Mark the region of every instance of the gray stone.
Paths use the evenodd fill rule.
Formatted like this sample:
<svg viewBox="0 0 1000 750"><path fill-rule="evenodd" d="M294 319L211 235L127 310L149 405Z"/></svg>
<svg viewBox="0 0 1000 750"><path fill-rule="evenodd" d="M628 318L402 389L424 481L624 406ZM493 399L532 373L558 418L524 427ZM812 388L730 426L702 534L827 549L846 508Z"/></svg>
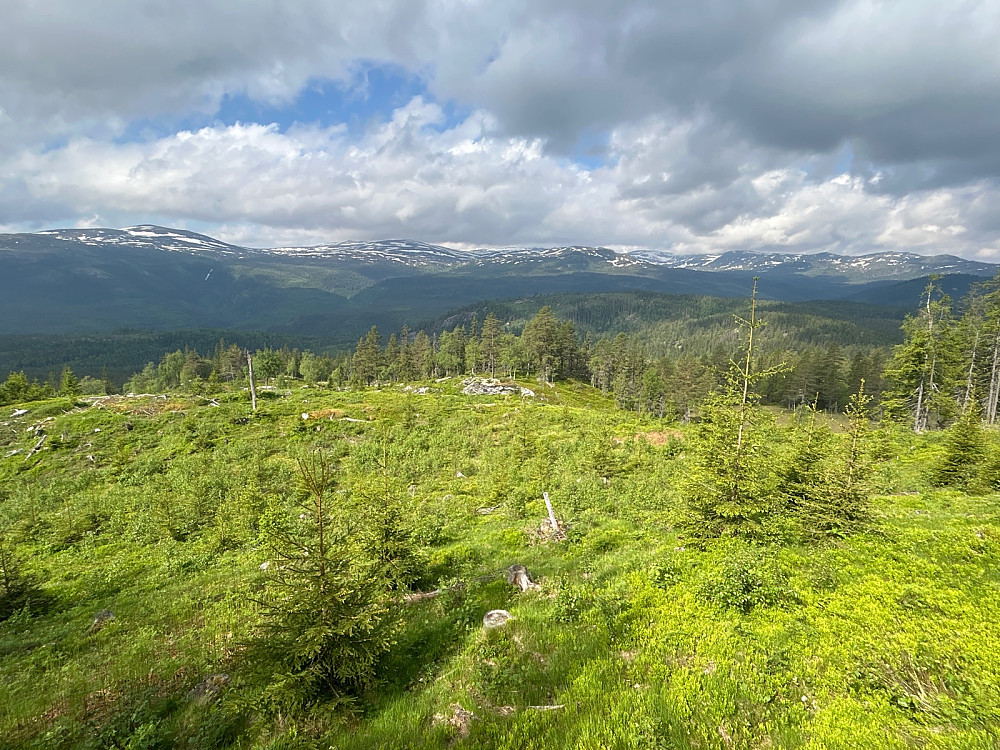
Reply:
<svg viewBox="0 0 1000 750"><path fill-rule="evenodd" d="M224 673L217 673L208 676L203 680L188 693L188 699L196 703L203 705L213 702L219 697L226 686L230 681L229 675Z"/></svg>
<svg viewBox="0 0 1000 750"><path fill-rule="evenodd" d="M529 389L521 387L513 383L503 383L498 380L483 378L469 378L463 381L463 394L468 395L510 395L535 396L534 392Z"/></svg>
<svg viewBox="0 0 1000 750"><path fill-rule="evenodd" d="M512 617L511 613L505 610L500 609L487 612L483 619L484 628L489 629L504 627Z"/></svg>

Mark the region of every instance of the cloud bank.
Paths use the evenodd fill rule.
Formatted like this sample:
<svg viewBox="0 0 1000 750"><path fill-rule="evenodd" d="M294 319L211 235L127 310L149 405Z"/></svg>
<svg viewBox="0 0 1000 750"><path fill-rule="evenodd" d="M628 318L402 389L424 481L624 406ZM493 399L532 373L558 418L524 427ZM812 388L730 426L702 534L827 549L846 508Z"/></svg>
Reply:
<svg viewBox="0 0 1000 750"><path fill-rule="evenodd" d="M7 41L0 52L0 224L11 230L97 224L116 226L154 221L197 229L231 241L261 245L407 236L434 242L478 246L580 243L693 252L739 249L853 253L900 249L1000 261L1000 54L1000 2L793 0L685 2L385 0L367 3L183 0L171 3L106 0L99 5L52 0L46 3L17 2L6 15ZM419 94L402 99L368 89L365 70L389 69L418 82ZM232 119L227 108L238 98L274 118ZM362 100L376 114L349 128L345 112ZM303 95L321 89L332 107L325 109Z"/></svg>

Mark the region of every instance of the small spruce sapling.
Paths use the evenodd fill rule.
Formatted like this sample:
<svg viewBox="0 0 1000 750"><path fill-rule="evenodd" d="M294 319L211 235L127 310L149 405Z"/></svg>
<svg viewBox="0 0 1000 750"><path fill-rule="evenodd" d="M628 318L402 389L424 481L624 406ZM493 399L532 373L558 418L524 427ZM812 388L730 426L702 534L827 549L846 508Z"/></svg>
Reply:
<svg viewBox="0 0 1000 750"><path fill-rule="evenodd" d="M357 470L351 484L351 488L361 525L357 538L374 565L373 575L378 576L389 589L402 589L411 585L420 575L422 566L416 551L415 530L412 505L405 489L406 485L399 475L399 469L403 463L399 445L395 443L389 433L383 433L374 444L352 452Z"/></svg>
<svg viewBox="0 0 1000 750"><path fill-rule="evenodd" d="M22 559L17 553L15 542L7 532L0 530L0 623L26 607L37 608L44 604L44 600L31 577L24 572Z"/></svg>
<svg viewBox="0 0 1000 750"><path fill-rule="evenodd" d="M268 674L267 698L276 708L295 710L326 699L350 704L353 696L373 679L378 661L392 643L393 625L385 583L373 574L375 567L357 545L345 523L335 515L335 479L330 457L319 450L297 461L301 487L296 500L297 519L287 526L272 524L268 532L272 555L267 567L268 579L263 597L257 600L263 619L256 645Z"/></svg>
<svg viewBox="0 0 1000 750"><path fill-rule="evenodd" d="M62 371L59 391L61 396L74 400L80 397L82 393L79 381L71 369L67 366Z"/></svg>
<svg viewBox="0 0 1000 750"><path fill-rule="evenodd" d="M789 510L793 514L815 502L817 493L822 490L826 480L824 465L829 455L832 435L828 429L818 423L817 401L815 401L803 410L800 420L793 434L793 451L783 470L781 484Z"/></svg>
<svg viewBox="0 0 1000 750"><path fill-rule="evenodd" d="M872 397L865 392L863 379L857 392L851 396L846 410L849 426L845 443L833 451L827 465L825 485L817 490L814 503L804 509L808 532L814 536L843 536L863 530L870 524L870 509L871 477L874 463L872 455L870 417Z"/></svg>
<svg viewBox="0 0 1000 750"><path fill-rule="evenodd" d="M756 317L757 282L755 277L749 319L735 318L747 336L745 350L739 360L730 359L723 392L709 397L702 405L702 418L696 435L694 464L687 478L685 490L686 514L680 525L693 540L723 537L762 539L771 533L770 524L783 510L779 501L777 464L768 448L767 429L774 420L760 406L756 386L761 380L786 369L784 364L761 370L754 370L755 332L765 324Z"/></svg>
<svg viewBox="0 0 1000 750"><path fill-rule="evenodd" d="M945 452L934 468L933 483L938 486L952 486L968 491L979 477L981 465L986 457L987 451L986 435L983 429L978 404L973 393L959 419L946 431L944 441Z"/></svg>

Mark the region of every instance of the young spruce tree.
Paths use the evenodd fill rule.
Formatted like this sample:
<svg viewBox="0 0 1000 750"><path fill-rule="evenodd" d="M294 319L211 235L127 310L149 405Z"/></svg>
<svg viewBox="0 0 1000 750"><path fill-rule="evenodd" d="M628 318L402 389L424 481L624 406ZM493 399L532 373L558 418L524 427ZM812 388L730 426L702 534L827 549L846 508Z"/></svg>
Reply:
<svg viewBox="0 0 1000 750"><path fill-rule="evenodd" d="M858 391L850 397L846 410L849 426L844 441L832 447L824 468L824 480L814 491L811 502L803 506L801 515L807 535L815 538L846 535L860 531L869 525L871 515L869 498L871 493L870 480L874 465L870 441L871 425L870 420L872 397L865 392L863 379Z"/></svg>
<svg viewBox="0 0 1000 750"><path fill-rule="evenodd" d="M781 511L777 466L768 448L767 432L773 421L768 413L760 408L756 385L763 379L783 370L783 366L755 371L755 334L765 324L756 317L757 281L755 277L749 319L735 318L746 334L745 348L738 359L731 359L725 378L724 391L708 397L702 406L700 425L696 436L694 464L685 484L686 513L681 526L694 541L723 537L764 538L771 533L771 522Z"/></svg>
<svg viewBox="0 0 1000 750"><path fill-rule="evenodd" d="M301 487L296 500L298 518L285 527L271 531L271 558L267 564L268 578L263 598L257 600L264 618L257 644L261 664L269 673L267 695L271 704L280 709L295 710L323 700L347 702L373 678L378 660L391 644L393 625L386 586L374 572L375 567L355 544L346 524L337 517L334 471L329 455L318 451L298 460Z"/></svg>
<svg viewBox="0 0 1000 750"><path fill-rule="evenodd" d="M916 316L908 316L903 324L904 342L895 347L891 361L887 365L885 374L891 385L890 389L883 397L883 404L888 414L909 421L914 431L919 433L931 428L939 428L956 414L957 406L953 396L956 389L956 377L960 355L951 308L950 298L942 293L933 276L925 289L921 308Z"/></svg>
<svg viewBox="0 0 1000 750"><path fill-rule="evenodd" d="M944 443L945 451L935 466L933 472L933 483L938 486L951 486L968 491L979 478L980 468L987 454L987 443L978 406L973 393L965 410L960 417L945 433Z"/></svg>
<svg viewBox="0 0 1000 750"><path fill-rule="evenodd" d="M830 430L818 422L818 399L805 409L799 422L792 433L792 453L782 471L781 488L786 500L789 511L793 514L798 514L816 502L817 494L826 483L825 463L829 455L832 436Z"/></svg>

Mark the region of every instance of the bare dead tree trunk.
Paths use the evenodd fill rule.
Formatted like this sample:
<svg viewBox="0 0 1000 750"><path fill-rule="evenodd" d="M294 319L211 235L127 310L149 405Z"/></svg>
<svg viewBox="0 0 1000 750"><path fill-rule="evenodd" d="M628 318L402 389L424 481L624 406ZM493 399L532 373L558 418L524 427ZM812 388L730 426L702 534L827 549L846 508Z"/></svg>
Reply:
<svg viewBox="0 0 1000 750"><path fill-rule="evenodd" d="M934 284L928 284L925 305L928 323L928 333L927 350L924 356L924 370L918 390L914 424L914 432L919 433L926 429L929 417L928 410L925 404L928 389L931 393L935 389L934 378L934 373L936 365L936 350L934 346L933 335L934 321L931 306L931 296ZM925 387L925 381L928 377L929 371L929 379Z"/></svg>
<svg viewBox="0 0 1000 750"><path fill-rule="evenodd" d="M967 375L966 390L963 402L963 413L969 408L969 403L972 396L973 390L975 372L976 358L978 347L978 343L980 336L980 329L976 328L975 334L970 357L970 365Z"/></svg>
<svg viewBox="0 0 1000 750"><path fill-rule="evenodd" d="M249 377L249 384L252 401L252 410L256 412L257 404L257 400L253 369L252 357L248 348L246 351L246 357L248 365Z"/></svg>
<svg viewBox="0 0 1000 750"><path fill-rule="evenodd" d="M997 421L997 415L998 397L1000 397L1000 322L998 322L996 335L994 341L990 383L986 407L986 414L988 423L992 425Z"/></svg>
<svg viewBox="0 0 1000 750"><path fill-rule="evenodd" d="M560 526L558 521L555 516L553 507L547 492L543 492L543 498L547 509L550 525L553 533L560 533Z"/></svg>
<svg viewBox="0 0 1000 750"><path fill-rule="evenodd" d="M751 312L749 324L747 354L742 375L743 385L742 397L740 406L737 442L734 454L734 464L738 463L741 456L742 446L746 421L746 415L749 395L750 379L750 372L752 359L755 324L757 277L754 277L751 301Z"/></svg>
<svg viewBox="0 0 1000 750"><path fill-rule="evenodd" d="M922 423L921 419L923 411L923 407L925 384L922 376L917 392L917 401L914 418L914 432L918 433L922 432Z"/></svg>

